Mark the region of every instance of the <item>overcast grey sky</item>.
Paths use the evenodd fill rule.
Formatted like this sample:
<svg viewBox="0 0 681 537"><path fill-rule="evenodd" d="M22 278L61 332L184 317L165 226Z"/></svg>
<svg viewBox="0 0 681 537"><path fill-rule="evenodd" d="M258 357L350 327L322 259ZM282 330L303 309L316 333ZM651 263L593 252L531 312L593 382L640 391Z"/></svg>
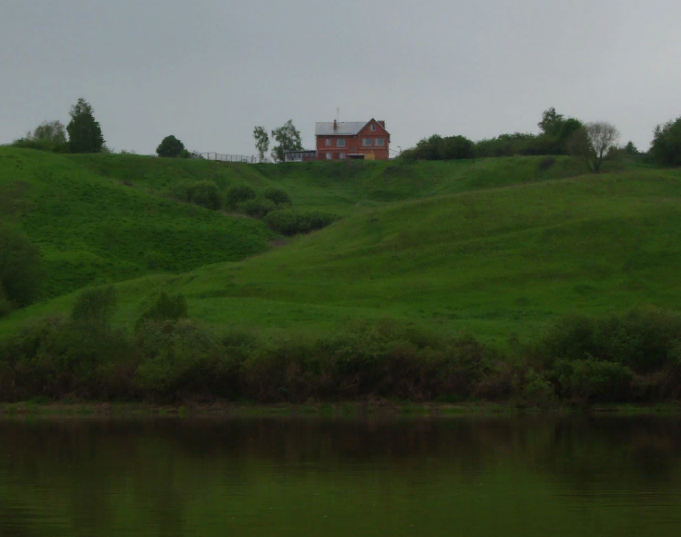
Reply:
<svg viewBox="0 0 681 537"><path fill-rule="evenodd" d="M12 141L45 120L59 119L67 123L69 109L81 95L91 103L110 147L152 154L164 135L175 134L191 150L254 154L252 127L263 124L269 130L291 119L301 131L305 147L314 147L314 122L333 120L339 106L341 121L383 119L392 135L392 148L410 146L429 134L464 135L474 140L514 131L536 132L542 111L554 105L558 112L587 121L604 119L612 122L621 130L624 143L631 138L641 149L648 149L655 124L681 116L681 2L677 0L466 0L0 0L0 143Z"/></svg>

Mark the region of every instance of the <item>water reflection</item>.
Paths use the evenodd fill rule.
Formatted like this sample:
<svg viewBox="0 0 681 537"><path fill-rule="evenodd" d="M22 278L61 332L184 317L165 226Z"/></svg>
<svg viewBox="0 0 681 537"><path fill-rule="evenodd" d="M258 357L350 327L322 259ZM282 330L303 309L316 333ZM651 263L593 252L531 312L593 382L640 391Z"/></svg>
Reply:
<svg viewBox="0 0 681 537"><path fill-rule="evenodd" d="M260 419L0 421L0 535L231 535L452 535L572 535L637 534L677 535L681 530L681 421L673 419L585 417L556 420L533 416L508 419L331 420L311 419Z"/></svg>

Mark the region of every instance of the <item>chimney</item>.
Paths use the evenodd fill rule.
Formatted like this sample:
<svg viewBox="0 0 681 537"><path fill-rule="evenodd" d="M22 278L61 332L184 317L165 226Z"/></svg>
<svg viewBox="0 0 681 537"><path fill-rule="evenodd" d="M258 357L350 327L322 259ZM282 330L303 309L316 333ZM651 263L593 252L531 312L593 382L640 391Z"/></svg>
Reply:
<svg viewBox="0 0 681 537"><path fill-rule="evenodd" d="M337 122L334 118L333 127L334 132L337 131Z"/></svg>

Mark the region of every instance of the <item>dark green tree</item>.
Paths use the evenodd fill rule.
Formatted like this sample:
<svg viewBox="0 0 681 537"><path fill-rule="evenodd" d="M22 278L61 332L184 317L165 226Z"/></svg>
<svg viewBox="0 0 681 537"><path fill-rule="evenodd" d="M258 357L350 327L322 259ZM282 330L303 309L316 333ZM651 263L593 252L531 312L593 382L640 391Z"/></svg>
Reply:
<svg viewBox="0 0 681 537"><path fill-rule="evenodd" d="M650 153L653 159L658 165L669 166L681 166L681 116L673 121L669 121L663 125L658 125L654 131L654 138L651 146Z"/></svg>
<svg viewBox="0 0 681 537"><path fill-rule="evenodd" d="M183 151L186 151L183 143L173 135L168 135L170 136L165 137L157 148L156 151L159 157L163 157L174 158L180 156Z"/></svg>
<svg viewBox="0 0 681 537"><path fill-rule="evenodd" d="M4 225L0 225L0 285L2 293L7 300L20 307L31 304L38 296L43 273L41 267L41 256L38 248L31 244L27 236L15 229Z"/></svg>
<svg viewBox="0 0 681 537"><path fill-rule="evenodd" d="M637 155L639 152L633 141L629 141L626 145L624 149L624 152L629 155Z"/></svg>
<svg viewBox="0 0 681 537"><path fill-rule="evenodd" d="M95 120L92 106L81 97L70 111L71 120L66 128L69 135L69 148L72 153L96 153L101 152L105 144L100 124Z"/></svg>
<svg viewBox="0 0 681 537"><path fill-rule="evenodd" d="M296 129L291 120L289 120L283 125L276 129L272 130L272 138L276 141L278 145L274 146L272 150L272 156L275 161L280 162L284 162L285 151L299 151L303 149L301 141L301 133Z"/></svg>
<svg viewBox="0 0 681 537"><path fill-rule="evenodd" d="M253 131L253 135L256 143L255 143L259 156L260 163L265 160L265 155L269 148L269 137L267 132L264 127L260 126L256 126Z"/></svg>
<svg viewBox="0 0 681 537"><path fill-rule="evenodd" d="M564 119L563 115L557 113L554 107L552 107L542 113L542 121L539 122L538 125L543 134L558 135Z"/></svg>

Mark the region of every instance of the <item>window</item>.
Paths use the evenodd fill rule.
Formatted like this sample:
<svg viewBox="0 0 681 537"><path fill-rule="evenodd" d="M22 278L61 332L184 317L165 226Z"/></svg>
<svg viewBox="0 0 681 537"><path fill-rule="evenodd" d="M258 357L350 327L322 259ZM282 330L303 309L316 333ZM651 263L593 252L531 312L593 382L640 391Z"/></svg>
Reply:
<svg viewBox="0 0 681 537"><path fill-rule="evenodd" d="M365 146L371 146L372 144L372 139L370 138L363 138L362 141L362 145Z"/></svg>
<svg viewBox="0 0 681 537"><path fill-rule="evenodd" d="M325 141L325 145L327 146L331 146L332 144L332 139L330 138L326 138Z"/></svg>
<svg viewBox="0 0 681 537"><path fill-rule="evenodd" d="M384 144L384 139L382 138L376 138L375 141L375 145L378 146L383 146Z"/></svg>
<svg viewBox="0 0 681 537"><path fill-rule="evenodd" d="M376 124L372 124L370 127L370 129L371 131L375 131L376 129Z"/></svg>
<svg viewBox="0 0 681 537"><path fill-rule="evenodd" d="M339 154L339 158L341 159L345 159L345 154L346 153L342 152Z"/></svg>
<svg viewBox="0 0 681 537"><path fill-rule="evenodd" d="M339 147L345 147L346 143L346 140L343 138L340 138L336 139L336 146Z"/></svg>
<svg viewBox="0 0 681 537"><path fill-rule="evenodd" d="M332 159L332 153L328 152L326 154L326 159L328 160Z"/></svg>

